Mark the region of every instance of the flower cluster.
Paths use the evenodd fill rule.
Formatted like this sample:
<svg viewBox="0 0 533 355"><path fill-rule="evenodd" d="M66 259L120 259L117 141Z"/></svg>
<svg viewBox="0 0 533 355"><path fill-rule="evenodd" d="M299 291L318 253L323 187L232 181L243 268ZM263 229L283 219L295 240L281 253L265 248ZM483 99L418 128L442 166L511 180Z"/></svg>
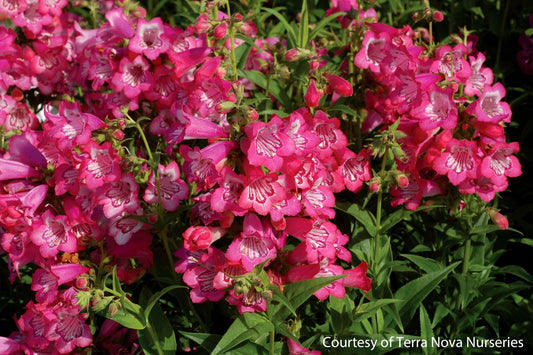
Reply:
<svg viewBox="0 0 533 355"><path fill-rule="evenodd" d="M285 284L328 276L345 276L313 293L318 299L343 298L347 287L372 290L366 261L352 263L348 237L335 225L335 195L346 189L357 194L368 182L372 192L378 179L371 170L372 145L355 152L344 132L344 121L330 113L327 106L353 97L353 83L343 78L348 64L335 71L324 58L328 51L313 41L313 50L290 48L279 38L259 38L254 23L237 14L229 16L208 5L195 24L183 29L173 27L157 17L147 21L145 10L129 3L102 2L100 10L105 19L95 29L87 29L83 19L65 10L68 1L2 1L0 15L10 18L18 31L0 25L0 128L8 143L0 149L0 252L7 254L12 283L28 263L35 266L31 286L36 298L27 304L25 313L16 318L18 331L0 340L0 349L6 353L67 353L94 344L111 352L132 352L137 349L136 336L109 319L93 334L85 322L95 312L113 319L127 297L108 287L110 277L126 285L140 281L154 262L153 245L161 241L176 271L190 288L192 302L218 301L224 298L241 313L266 311L275 287L282 291ZM378 23L374 9L364 11L353 1L334 1L327 15L343 12L341 27L366 32L352 63L366 72L374 90L367 91L364 132L383 131L395 125L401 153L395 151L397 184L392 187L393 204L416 210L423 196L445 194L451 183L463 194L477 193L485 202L507 188L507 178L520 175L516 143L505 142L504 126L512 117L502 84L494 84L491 70L483 66L485 57L474 49L473 41L428 51L420 42L419 33L408 27L397 29ZM293 62L305 63L305 88L289 93L298 106L285 114L274 96L262 99L254 94L262 86L240 70L263 77L277 70L282 73ZM169 251L168 223L183 225ZM238 70L234 51L250 46ZM257 113L261 99L279 109ZM288 346L298 352L304 349L291 339Z"/></svg>
<svg viewBox="0 0 533 355"><path fill-rule="evenodd" d="M363 125L368 131L381 126L389 127L398 121L398 130L404 133L399 141L401 152L395 152L397 168L406 178L404 183L399 182L391 191L394 205L405 204L406 208L414 210L418 207L423 196L446 194L450 184L458 188L461 194L476 194L484 201L488 202L494 199L496 193L503 191L508 187L507 178L521 175L521 165L513 154L519 151L518 143L506 143L504 127L511 119L510 105L503 101L505 89L501 83L494 83L492 70L484 66L485 55L475 50L475 36L464 37L464 43L436 46L430 54L421 41L422 34L407 26L399 30L379 23L370 24L354 62L359 68L368 69L372 80L378 85L375 90L367 91L366 100L368 115Z"/></svg>

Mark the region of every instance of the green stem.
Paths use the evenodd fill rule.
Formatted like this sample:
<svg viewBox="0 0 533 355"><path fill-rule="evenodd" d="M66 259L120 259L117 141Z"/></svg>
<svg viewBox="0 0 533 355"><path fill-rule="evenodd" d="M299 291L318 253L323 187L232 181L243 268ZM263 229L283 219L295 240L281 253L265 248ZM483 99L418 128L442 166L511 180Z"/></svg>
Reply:
<svg viewBox="0 0 533 355"><path fill-rule="evenodd" d="M471 239L469 236L465 243L465 247L463 260L462 275L465 276L467 274L469 267L471 252Z"/></svg>
<svg viewBox="0 0 533 355"><path fill-rule="evenodd" d="M378 263L380 245L381 227L382 210L383 196L383 186L380 186L378 193L377 199L376 216L376 222L375 226L377 231L374 239L373 262L372 268L373 272L373 276L376 277L378 272ZM382 180L384 176L386 166L389 147L387 146L384 153L382 161L381 168L379 175Z"/></svg>
<svg viewBox="0 0 533 355"><path fill-rule="evenodd" d="M151 150L146 137L142 128L137 121L133 120L130 115L126 112L124 112L125 116L129 122L135 126L139 132L144 144L147 151L150 163L153 164L155 163L153 157Z"/></svg>
<svg viewBox="0 0 533 355"><path fill-rule="evenodd" d="M164 355L164 353L162 349L161 348L158 337L157 332L154 331L149 322L147 322L146 327L154 345L158 354L160 355Z"/></svg>
<svg viewBox="0 0 533 355"><path fill-rule="evenodd" d="M496 58L494 70L496 72L500 71L499 70L501 56L503 45L503 38L505 27L509 12L511 0L507 0L504 12L500 29L500 35L498 40L498 44Z"/></svg>
<svg viewBox="0 0 533 355"><path fill-rule="evenodd" d="M235 49L235 43L234 39L235 29L233 23L231 23L229 30L230 41L231 45L231 56L232 72L232 80L235 81L238 79L237 70L237 63ZM226 1L227 13L228 17L231 21L231 11L230 7L229 0Z"/></svg>
<svg viewBox="0 0 533 355"><path fill-rule="evenodd" d="M275 332L276 331L272 330L270 336L270 353L271 355L275 355Z"/></svg>

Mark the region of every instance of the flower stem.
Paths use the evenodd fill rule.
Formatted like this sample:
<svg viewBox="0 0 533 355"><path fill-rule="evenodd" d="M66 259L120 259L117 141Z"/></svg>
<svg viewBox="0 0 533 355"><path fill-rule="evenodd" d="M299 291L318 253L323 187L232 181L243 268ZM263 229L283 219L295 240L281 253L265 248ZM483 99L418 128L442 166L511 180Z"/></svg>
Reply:
<svg viewBox="0 0 533 355"><path fill-rule="evenodd" d="M462 275L465 276L467 274L469 267L471 252L471 239L469 236L465 243L465 247L463 260L462 271Z"/></svg>
<svg viewBox="0 0 533 355"><path fill-rule="evenodd" d="M147 322L146 327L152 341L157 352L157 354L162 355L164 354L163 350L161 348L158 337L157 332L155 332L153 328L151 326L150 322Z"/></svg>
<svg viewBox="0 0 533 355"><path fill-rule="evenodd" d="M271 355L275 355L275 330L272 330L270 334L270 353Z"/></svg>
<svg viewBox="0 0 533 355"><path fill-rule="evenodd" d="M232 80L235 81L238 79L237 70L237 63L235 49L235 39L234 41L235 29L233 23L230 25L229 32L231 47L231 54L232 76ZM231 21L231 11L230 7L229 0L226 1L227 13L228 17Z"/></svg>
<svg viewBox="0 0 533 355"><path fill-rule="evenodd" d="M128 113L123 111L123 112L127 119L129 123L130 123L136 127L139 132L145 146L149 160L151 164L155 164L151 150L146 137L143 130L137 121L133 120L129 115Z"/></svg>

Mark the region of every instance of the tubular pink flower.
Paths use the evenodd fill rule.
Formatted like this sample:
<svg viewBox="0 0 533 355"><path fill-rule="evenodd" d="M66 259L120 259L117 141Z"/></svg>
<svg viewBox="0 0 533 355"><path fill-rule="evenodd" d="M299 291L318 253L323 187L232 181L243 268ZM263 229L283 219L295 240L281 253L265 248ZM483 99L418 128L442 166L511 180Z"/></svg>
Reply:
<svg viewBox="0 0 533 355"><path fill-rule="evenodd" d="M153 18L150 22L140 18L137 23L136 33L129 43L128 49L136 53L143 54L151 60L155 60L160 54L165 52L170 48L170 44L169 40L164 33L164 27L161 18Z"/></svg>
<svg viewBox="0 0 533 355"><path fill-rule="evenodd" d="M149 70L151 65L140 55L131 60L125 57L120 61L119 67L119 71L114 74L111 83L113 88L118 91L123 91L126 97L132 99L136 99L141 93L141 92L149 90L153 84L153 77Z"/></svg>
<svg viewBox="0 0 533 355"><path fill-rule="evenodd" d="M475 142L463 140L460 141L456 139L452 138L449 142L446 149L433 163L433 167L436 172L442 175L447 175L449 180L453 185L457 185L468 178L477 178L479 162L478 152L479 148Z"/></svg>
<svg viewBox="0 0 533 355"><path fill-rule="evenodd" d="M157 203L161 198L162 207L169 211L176 211L180 201L188 198L189 192L188 185L180 177L180 171L177 163L174 161L165 167L161 163L158 167L159 183L157 184L155 180L156 178L155 173L152 171L149 178L148 185L144 195L144 200L149 203Z"/></svg>

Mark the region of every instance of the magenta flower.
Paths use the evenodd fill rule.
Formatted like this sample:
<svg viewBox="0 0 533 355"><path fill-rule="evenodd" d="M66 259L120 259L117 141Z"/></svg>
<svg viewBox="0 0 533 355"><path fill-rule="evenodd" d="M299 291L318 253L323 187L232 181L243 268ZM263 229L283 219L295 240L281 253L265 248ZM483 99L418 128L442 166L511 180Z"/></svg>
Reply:
<svg viewBox="0 0 533 355"><path fill-rule="evenodd" d="M478 168L480 161L478 154L479 149L476 143L472 141L463 140L459 140L452 138L448 144L446 150L442 153L440 157L436 158L433 164L433 167L436 172L442 175L447 175L450 182L454 185L459 185L460 183L468 178L477 178Z"/></svg>
<svg viewBox="0 0 533 355"><path fill-rule="evenodd" d="M239 206L242 208L252 210L265 217L270 211L274 203L278 203L286 198L286 191L278 181L278 175L273 173L265 175L260 172L248 177L248 181L239 198Z"/></svg>
<svg viewBox="0 0 533 355"><path fill-rule="evenodd" d="M120 180L109 183L103 186L97 198L99 204L103 205L103 211L106 217L110 219L120 215L124 212L134 213L139 208L138 193L139 188L132 173L127 174L122 176Z"/></svg>
<svg viewBox="0 0 533 355"><path fill-rule="evenodd" d="M267 309L267 303L265 299L257 289L253 286L252 286L238 294L234 289L230 290L227 299L228 303L237 307L238 312L242 314L246 312L265 312Z"/></svg>
<svg viewBox="0 0 533 355"><path fill-rule="evenodd" d="M283 123L279 117L275 116L267 124L260 122L254 122L246 126L245 131L250 140L249 148L242 147L247 153L247 157L250 163L255 166L259 166L263 165L271 171L279 171L284 161L283 157L291 156L295 150L295 143L285 132L283 128Z"/></svg>
<svg viewBox="0 0 533 355"><path fill-rule="evenodd" d="M324 94L322 90L318 90L316 86L316 83L314 79L311 79L311 80L305 95L304 96L305 102L307 107L315 107L319 105L320 100Z"/></svg>
<svg viewBox="0 0 533 355"><path fill-rule="evenodd" d="M471 76L467 78L466 83L464 90L465 94L471 96L477 95L481 97L483 88L492 84L493 80L493 74L491 69L483 66L485 59L486 59L482 52L478 52L477 57L469 56L469 60L472 70Z"/></svg>
<svg viewBox="0 0 533 355"><path fill-rule="evenodd" d="M198 251L204 249L206 249L213 243L224 235L226 231L226 229L218 227L191 226L183 233L184 243L184 248L190 251Z"/></svg>
<svg viewBox="0 0 533 355"><path fill-rule="evenodd" d="M262 223L258 216L254 214L248 214L244 217L243 228L243 232L236 238L233 241L228 248L226 254L227 259L233 262L241 262L246 272L251 272L256 265L276 257L277 253L271 226L266 220Z"/></svg>
<svg viewBox="0 0 533 355"><path fill-rule="evenodd" d="M358 155L349 150L345 150L341 159L343 162L339 167L339 172L344 180L346 188L353 192L358 192L362 188L363 182L371 180L370 162L368 160L369 153L364 150L362 150Z"/></svg>
<svg viewBox="0 0 533 355"><path fill-rule="evenodd" d="M84 179L88 187L92 189L98 188L107 182L111 182L119 180L121 177L121 171L119 163L119 158L112 146L112 142L106 142L99 146L95 141L90 141L85 145L83 147L83 151L88 154L88 157L82 160L80 168L79 178L83 180Z"/></svg>
<svg viewBox="0 0 533 355"><path fill-rule="evenodd" d="M149 178L148 185L144 195L144 200L149 203L156 203L160 200L163 207L164 208L169 211L175 211L179 205L179 201L184 200L188 198L189 190L188 186L180 177L180 171L177 163L174 161L165 167L161 163L158 167L158 173L159 183L156 184L155 178L155 173L152 171Z"/></svg>
<svg viewBox="0 0 533 355"><path fill-rule="evenodd" d="M487 177L499 185L506 183L506 177L516 177L522 175L521 165L517 158L511 154L519 152L518 143L514 142L510 143L496 142L490 149L482 160L480 169L482 175Z"/></svg>
<svg viewBox="0 0 533 355"><path fill-rule="evenodd" d="M55 342L55 347L59 353L64 354L72 352L76 346L81 347L88 347L92 342L92 335L89 327L83 318L87 315L83 313L63 311L58 311L56 319L50 322L50 327L46 337L51 341Z"/></svg>
<svg viewBox="0 0 533 355"><path fill-rule="evenodd" d="M75 102L62 101L59 107L59 115L55 115L50 112L50 106L48 105L45 110L45 117L54 124L49 133L59 142L60 149L71 149L73 144L82 145L87 144L90 140L92 131L106 127L103 121L94 115L82 112L79 103Z"/></svg>
<svg viewBox="0 0 533 355"><path fill-rule="evenodd" d="M502 121L508 123L511 121L511 110L509 104L505 102L499 102L506 94L505 89L501 83L497 83L492 86L485 86L483 89L483 94L475 101L468 106L467 113L469 113L476 116L477 120L481 121L497 123Z"/></svg>
<svg viewBox="0 0 533 355"><path fill-rule="evenodd" d="M467 48L462 44L458 44L452 49L450 46L446 45L437 48L435 55L435 60L431 66L430 72L443 74L447 80L455 80L459 82L464 83L466 79L472 75L472 70L469 63L463 58L467 53Z"/></svg>
<svg viewBox="0 0 533 355"><path fill-rule="evenodd" d="M453 92L452 88L445 89L441 89L434 84L429 90L424 92L420 106L417 107L410 112L413 116L420 119L420 127L425 130L431 130L438 127L445 129L454 129L457 123L458 114L456 105L453 100Z"/></svg>
<svg viewBox="0 0 533 355"><path fill-rule="evenodd" d="M136 53L143 54L149 59L154 60L162 53L166 52L170 47L170 42L164 33L164 29L162 21L160 18L155 18L150 21L148 21L141 18L137 21L136 33L129 43L128 48L131 51Z"/></svg>
<svg viewBox="0 0 533 355"><path fill-rule="evenodd" d="M216 268L221 267L225 264L225 258L223 253L217 249L211 248L207 254L203 254L200 260L200 264L191 268L186 270L183 276L183 280L191 289L190 294L192 302L197 303L204 302L208 300L214 302L218 301L224 297L225 291L215 288L213 282L218 273ZM205 265L205 267L200 265Z"/></svg>
<svg viewBox="0 0 533 355"><path fill-rule="evenodd" d="M46 210L39 221L36 221L31 234L31 241L38 246L41 254L44 257L52 257L57 255L58 251L62 251L72 253L77 251L77 240L74 234L71 232L67 217L62 215L54 216L50 210Z"/></svg>
<svg viewBox="0 0 533 355"><path fill-rule="evenodd" d="M141 92L149 90L153 84L153 77L149 70L151 65L140 55L131 60L125 57L120 61L119 67L119 71L114 74L112 80L111 84L114 89L118 91L123 91L126 96L131 99L136 99L141 93Z"/></svg>
<svg viewBox="0 0 533 355"><path fill-rule="evenodd" d="M243 176L237 174L229 167L225 167L221 172L221 181L219 181L219 187L214 190L211 199L211 208L215 211L220 212L229 211L238 216L242 216L249 211L239 206L239 198L244 188L245 180Z"/></svg>

